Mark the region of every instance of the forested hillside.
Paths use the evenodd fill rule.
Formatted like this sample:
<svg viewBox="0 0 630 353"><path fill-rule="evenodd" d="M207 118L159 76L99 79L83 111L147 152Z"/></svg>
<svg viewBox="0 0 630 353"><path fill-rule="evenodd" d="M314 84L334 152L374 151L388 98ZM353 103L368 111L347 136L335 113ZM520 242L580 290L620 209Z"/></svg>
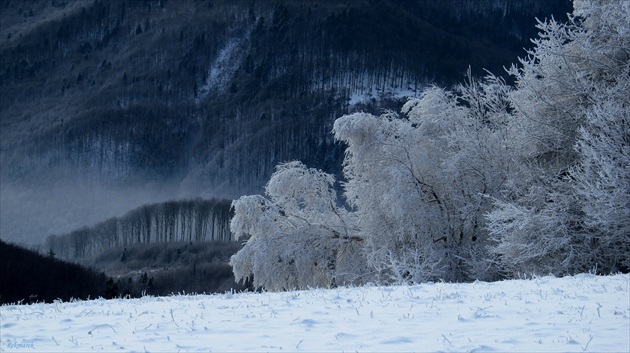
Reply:
<svg viewBox="0 0 630 353"><path fill-rule="evenodd" d="M467 1L394 0L336 1L187 1L13 0L0 3L0 86L1 238L30 242L40 241L44 235L66 232L116 216L143 204L183 197L234 197L261 190L277 163L296 159L340 176L343 149L330 134L335 118L358 109L378 114L382 107L400 108L400 103L384 100L416 95L429 83L450 84L460 81L469 65L476 75L486 68L496 72L522 52L536 32L534 17L564 18L570 7L569 0Z"/></svg>
<svg viewBox="0 0 630 353"><path fill-rule="evenodd" d="M78 265L60 261L51 256L45 256L0 240L0 255L2 259L0 266L0 304L13 303L52 302L56 300L84 299L102 297L111 297L115 294L108 290L108 278L102 273L87 269Z"/></svg>

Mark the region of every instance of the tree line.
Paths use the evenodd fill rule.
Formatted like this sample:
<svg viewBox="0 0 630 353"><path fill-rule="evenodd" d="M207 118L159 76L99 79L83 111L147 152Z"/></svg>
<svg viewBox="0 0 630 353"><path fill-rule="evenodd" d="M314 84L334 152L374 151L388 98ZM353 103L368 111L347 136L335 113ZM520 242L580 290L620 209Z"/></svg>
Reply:
<svg viewBox="0 0 630 353"><path fill-rule="evenodd" d="M128 245L180 242L232 241L229 225L231 214L229 201L213 199L208 200L198 199L193 200L173 201L146 205L131 211L120 217L114 217L93 226L81 228L65 235L50 235L46 238L45 247L52 256L62 259L71 260L79 260L93 258L108 249L124 247Z"/></svg>

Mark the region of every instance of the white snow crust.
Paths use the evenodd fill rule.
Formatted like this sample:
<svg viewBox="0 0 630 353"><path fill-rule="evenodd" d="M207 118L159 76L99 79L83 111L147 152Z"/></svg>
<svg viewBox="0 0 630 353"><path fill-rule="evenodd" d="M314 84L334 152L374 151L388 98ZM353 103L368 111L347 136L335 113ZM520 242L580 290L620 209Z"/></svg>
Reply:
<svg viewBox="0 0 630 353"><path fill-rule="evenodd" d="M630 275L597 276L584 274L565 278L541 277L528 280L515 280L461 284L437 283L390 287L374 286L271 293L230 293L214 295L176 295L165 297L146 297L138 299L96 300L23 305L5 305L0 308L0 351L13 352L261 352L454 352L630 352Z"/></svg>

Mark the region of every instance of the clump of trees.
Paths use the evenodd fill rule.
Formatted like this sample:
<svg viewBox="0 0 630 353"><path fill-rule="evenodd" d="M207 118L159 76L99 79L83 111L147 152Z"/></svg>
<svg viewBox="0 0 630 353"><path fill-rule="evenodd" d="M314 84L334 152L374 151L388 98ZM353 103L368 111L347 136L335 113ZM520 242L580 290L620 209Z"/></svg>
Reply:
<svg viewBox="0 0 630 353"><path fill-rule="evenodd" d="M245 196L235 202L231 228L237 238L250 237L242 250L230 259L237 280L253 277L255 286L276 290L372 281L395 282L406 281L496 279L527 273L550 273L561 275L591 270L606 272L630 270L630 120L630 36L630 4L606 0L574 0L574 11L566 24L551 20L539 22L540 37L533 41L535 47L507 71L516 84L512 85L491 74L481 81L470 79L452 91L433 86L405 104L400 115L390 112L377 116L360 112L337 119L333 131L336 139L347 144L344 166L344 204L337 200L334 177L296 162L280 165L267 184L265 196Z"/></svg>

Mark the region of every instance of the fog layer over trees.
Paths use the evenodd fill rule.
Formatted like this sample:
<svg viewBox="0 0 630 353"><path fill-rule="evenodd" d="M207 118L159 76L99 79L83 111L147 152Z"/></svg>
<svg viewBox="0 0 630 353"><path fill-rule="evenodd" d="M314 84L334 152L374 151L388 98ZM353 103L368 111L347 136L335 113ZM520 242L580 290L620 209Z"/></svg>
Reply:
<svg viewBox="0 0 630 353"><path fill-rule="evenodd" d="M233 203L235 214L230 227L237 237L250 237L244 248L230 259L237 280L253 277L255 286L276 290L372 281L383 282L492 279L535 273L563 275L593 270L604 273L630 270L630 94L630 2L610 0L574 0L574 11L566 23L549 20L539 22L540 34L526 56L508 70L513 86L491 73L483 80L470 79L453 91L435 87L425 90L420 98L407 101L400 114L388 112L378 116L367 113L354 113L335 120L334 137L345 144L343 207L336 199L333 176L296 162L280 165L266 186L266 196L245 196Z"/></svg>

